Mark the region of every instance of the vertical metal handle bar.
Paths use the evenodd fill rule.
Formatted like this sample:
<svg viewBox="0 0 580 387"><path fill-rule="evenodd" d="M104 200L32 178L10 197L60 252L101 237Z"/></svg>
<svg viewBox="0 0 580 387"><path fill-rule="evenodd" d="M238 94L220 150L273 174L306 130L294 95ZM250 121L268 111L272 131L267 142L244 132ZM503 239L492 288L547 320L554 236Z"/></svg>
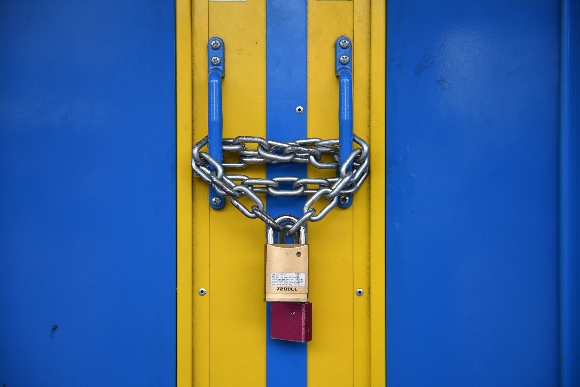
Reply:
<svg viewBox="0 0 580 387"><path fill-rule="evenodd" d="M340 164L342 165L352 151L353 133L353 106L352 83L352 41L346 36L342 36L337 39L335 46L336 60L336 74L339 79L339 105L338 109L339 129L339 154ZM345 197L340 199L338 203L340 207L344 208L349 207L352 202L352 197Z"/></svg>
<svg viewBox="0 0 580 387"><path fill-rule="evenodd" d="M353 133L353 117L352 94L352 74L347 71L342 71L339 75L339 86L340 90L339 97L339 135L340 157L340 163L343 163L352 151Z"/></svg>
<svg viewBox="0 0 580 387"><path fill-rule="evenodd" d="M225 53L223 40L218 37L212 37L208 43L208 147L210 156L221 162L222 158L223 115L222 106L222 80L225 75ZM225 198L219 195L211 185L210 188L210 206L215 209L220 209L224 207L225 203Z"/></svg>

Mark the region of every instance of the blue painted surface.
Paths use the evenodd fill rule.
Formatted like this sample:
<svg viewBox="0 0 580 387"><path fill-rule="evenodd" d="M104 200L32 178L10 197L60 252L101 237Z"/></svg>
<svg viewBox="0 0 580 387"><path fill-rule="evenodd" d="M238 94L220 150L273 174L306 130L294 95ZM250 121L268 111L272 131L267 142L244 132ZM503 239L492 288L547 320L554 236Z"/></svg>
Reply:
<svg viewBox="0 0 580 387"><path fill-rule="evenodd" d="M352 45L349 38L345 36L340 36L335 43L336 69L336 73L339 79L339 105L338 110L339 132L339 146L340 152L339 159L341 166L352 151L353 133L353 117L352 84ZM341 40L347 40L349 43L348 47L343 48L339 45ZM344 64L340 62L340 58L345 56L349 58L348 62Z"/></svg>
<svg viewBox="0 0 580 387"><path fill-rule="evenodd" d="M266 92L267 122L266 135L269 140L290 141L306 138L307 102L307 13L306 0L292 1L267 0L266 5ZM305 386L307 381L307 344L290 342L271 339L269 330L270 314L270 305L267 306L266 381L268 387ZM302 216L302 208L305 202L303 198L274 197L268 196L266 205L269 214L276 217L282 214L291 214L298 217ZM304 165L281 164L279 165L268 165L266 173L268 179L277 176L291 176L306 177L306 169ZM280 183L280 189L292 189L291 183ZM301 115L296 113L296 106L302 106L304 110ZM293 60L288 60L290 55Z"/></svg>
<svg viewBox="0 0 580 387"><path fill-rule="evenodd" d="M167 386L175 384L175 104L174 1L120 1L79 2L5 1L0 3L0 222L0 386Z"/></svg>
<svg viewBox="0 0 580 387"><path fill-rule="evenodd" d="M561 65L561 104L560 127L560 265L560 348L561 364L560 385L564 387L580 386L580 217L580 79L580 1L564 0L562 4Z"/></svg>
<svg viewBox="0 0 580 387"><path fill-rule="evenodd" d="M553 386L558 384L558 211L560 6L557 2L488 1L484 2L395 0L388 2L387 43L387 369L389 386Z"/></svg>
<svg viewBox="0 0 580 387"><path fill-rule="evenodd" d="M222 150L223 128L222 79L225 75L225 46L223 40L218 37L212 37L208 42L208 142L209 154L216 160L221 163L223 155ZM226 202L224 197L218 194L212 185L210 185L209 204L213 209L220 209L224 207ZM219 48L211 48L211 41L216 41L220 44ZM212 63L212 58L219 58L219 65L213 65ZM222 200L217 205L211 200L217 197Z"/></svg>

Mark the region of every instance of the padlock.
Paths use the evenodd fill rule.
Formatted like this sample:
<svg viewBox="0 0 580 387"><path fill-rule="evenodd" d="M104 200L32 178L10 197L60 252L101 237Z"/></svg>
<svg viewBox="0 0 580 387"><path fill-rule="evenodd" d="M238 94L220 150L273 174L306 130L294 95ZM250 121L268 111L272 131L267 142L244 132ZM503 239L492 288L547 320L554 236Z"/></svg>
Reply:
<svg viewBox="0 0 580 387"><path fill-rule="evenodd" d="M307 342L312 340L312 304L308 302L308 246L306 242L306 227L302 226L299 232L299 244L284 244L285 226L279 234L279 244L274 244L274 230L269 226L267 230L266 261L266 301L270 302L270 337L274 339L299 342ZM297 219L291 216L285 215L277 218L276 222L281 225L288 222L296 223Z"/></svg>
<svg viewBox="0 0 580 387"><path fill-rule="evenodd" d="M291 244L286 244L282 243L274 244L274 230L269 226L267 230L266 261L266 275L265 298L267 302L308 302L308 246L306 243L306 231L304 225L299 232L299 243ZM277 219L278 222L289 221L285 218L293 218L289 216L284 216ZM284 229L279 235L279 242L283 242L284 238Z"/></svg>

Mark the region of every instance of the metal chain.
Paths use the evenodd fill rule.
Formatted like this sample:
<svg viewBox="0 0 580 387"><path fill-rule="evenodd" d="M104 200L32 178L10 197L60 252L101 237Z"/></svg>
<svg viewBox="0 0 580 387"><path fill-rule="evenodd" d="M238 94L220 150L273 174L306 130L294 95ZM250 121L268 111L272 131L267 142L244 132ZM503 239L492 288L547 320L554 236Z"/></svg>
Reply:
<svg viewBox="0 0 580 387"><path fill-rule="evenodd" d="M242 136L231 139L223 139L224 159L237 159L233 162L221 162L200 150L208 144L207 136L197 143L192 149L192 167L195 173L214 188L218 194L228 198L232 204L247 217L253 219L258 218L277 231L282 231L282 227L264 209L264 202L257 194L267 194L279 197L288 197L304 195L311 195L303 207L303 213L287 232L288 236L294 234L308 221L316 222L322 219L338 204L339 198L347 198L358 190L368 175L369 171L369 146L365 141L355 135L353 141L361 147L353 150L341 165L339 165L339 139L325 140L310 138L287 142L280 142L252 136ZM309 164L318 169L334 169L339 171L338 177L320 178L300 178L296 176L282 176L269 179L261 178L251 178L242 174L226 174L225 169L241 169L254 164L279 164L291 162ZM318 214L312 205L322 198L329 202ZM253 203L249 209L237 200L244 196L250 198Z"/></svg>

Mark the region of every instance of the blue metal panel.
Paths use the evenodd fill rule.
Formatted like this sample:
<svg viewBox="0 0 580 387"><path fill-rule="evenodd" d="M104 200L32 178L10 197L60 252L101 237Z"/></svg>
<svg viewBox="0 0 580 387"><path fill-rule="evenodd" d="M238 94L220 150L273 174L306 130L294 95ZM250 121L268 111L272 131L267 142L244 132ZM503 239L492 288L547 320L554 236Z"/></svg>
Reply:
<svg viewBox="0 0 580 387"><path fill-rule="evenodd" d="M307 85L307 51L306 47L307 33L307 7L306 0L290 1L268 0L266 4L266 50L267 138L271 140L290 141L306 137L307 99L306 89ZM288 342L270 339L269 325L270 317L270 304L267 308L267 375L266 379L268 387L294 386L306 386L307 370L307 344ZM274 217L283 214L301 215L304 199L297 197L267 197L267 212ZM306 177L306 167L299 165L283 165L268 165L266 173L268 178L280 176ZM299 115L296 111L296 106L302 106L305 110ZM292 189L281 183L281 189Z"/></svg>
<svg viewBox="0 0 580 387"><path fill-rule="evenodd" d="M339 79L339 102L338 111L339 133L339 145L340 151L339 160L341 165L343 164L352 150L353 134L353 112L352 89L352 45L350 39L345 36L340 36L335 43L335 63L336 73ZM340 46L342 41L345 47Z"/></svg>
<svg viewBox="0 0 580 387"><path fill-rule="evenodd" d="M394 0L388 2L387 93L387 209L387 371L389 386L549 386L558 384L558 208L559 4L555 1L534 2L495 0L482 2Z"/></svg>
<svg viewBox="0 0 580 387"><path fill-rule="evenodd" d="M560 344L561 372L560 385L564 387L580 386L580 219L580 70L580 2L576 0L563 0L562 5L561 67L560 162L560 299Z"/></svg>
<svg viewBox="0 0 580 387"><path fill-rule="evenodd" d="M174 1L32 2L0 2L0 285L0 386L166 386L175 384L175 109Z"/></svg>
<svg viewBox="0 0 580 387"><path fill-rule="evenodd" d="M223 128L222 87L222 79L225 75L225 48L223 40L218 37L213 37L208 42L208 143L209 153L215 160L222 161L223 154L222 150ZM209 205L215 209L220 209L224 207L226 202L224 197L220 196L210 184ZM215 199L219 199L216 203Z"/></svg>

